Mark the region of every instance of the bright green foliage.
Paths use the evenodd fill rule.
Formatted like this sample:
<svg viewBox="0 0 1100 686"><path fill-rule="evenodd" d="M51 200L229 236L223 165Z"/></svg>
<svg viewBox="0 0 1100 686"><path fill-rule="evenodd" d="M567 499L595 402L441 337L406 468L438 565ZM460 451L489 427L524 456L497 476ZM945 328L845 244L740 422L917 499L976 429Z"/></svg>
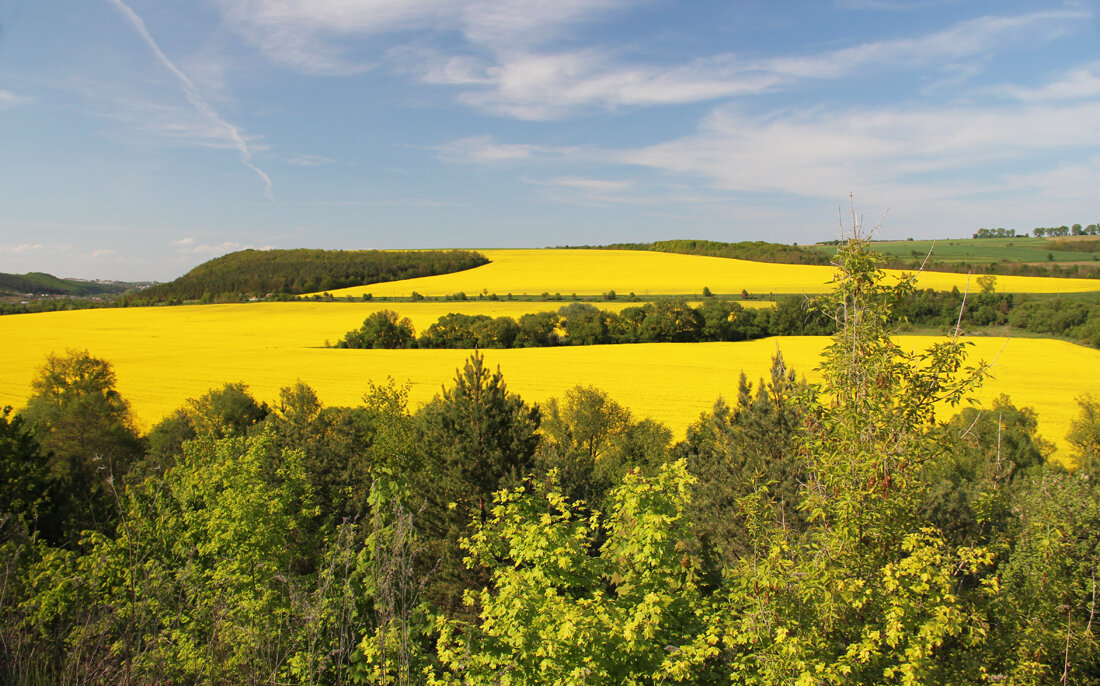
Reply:
<svg viewBox="0 0 1100 686"><path fill-rule="evenodd" d="M565 333L564 342L570 345L592 345L609 343L611 340L608 325L612 315L589 304L575 302L560 308L559 313Z"/></svg>
<svg viewBox="0 0 1100 686"><path fill-rule="evenodd" d="M682 461L665 465L653 479L632 472L612 494L606 519L595 513L584 516L553 485L546 491L532 492L528 487L498 492L490 519L463 544L469 552L468 565L488 568L492 586L468 595L467 602L481 608L474 624L438 617L438 655L445 671L433 679L434 683L497 684L644 684L681 675L693 667L672 659L700 628L699 610L701 603L694 567L684 552L689 530L684 514L691 480ZM598 532L607 540L594 551Z"/></svg>
<svg viewBox="0 0 1100 686"><path fill-rule="evenodd" d="M118 540L112 546L119 554L120 574L134 573L128 553L130 546L154 546L140 556L148 566L140 570L148 581L166 581L167 588L154 585L152 602L164 602L168 597L179 603L179 614L145 611L158 622L144 668L155 674L160 665L173 665L182 672L176 678L216 680L262 681L279 666L278 656L268 653L277 634L285 629L288 587L276 581L280 575L288 575L295 557L295 541L305 533L300 528L315 512L299 454L274 451L270 438L262 436L254 439L197 440L186 444L180 463L166 474L163 485L149 483L150 491L137 493L133 503L137 508L120 528Z"/></svg>
<svg viewBox="0 0 1100 686"><path fill-rule="evenodd" d="M1100 560L1100 492L1088 475L1053 472L1035 476L1018 494L1015 504L1018 517L1010 531L1011 550L997 571L1001 588L989 609L991 644L986 657L991 673L999 674L1005 684L1060 683L1096 683L1100 678L1100 643L1096 637L1097 571Z"/></svg>
<svg viewBox="0 0 1100 686"><path fill-rule="evenodd" d="M165 473L163 480L151 480L129 491L115 539L94 532L83 543L87 554L76 556L45 548L27 576L33 592L23 608L31 625L41 627L55 640L65 642L61 655L85 655L80 670L112 662L131 675L155 682L265 683L285 667L286 637L293 628L289 620L292 569L303 527L315 511L298 454L275 451L269 436L217 440L203 437L187 443L177 465Z"/></svg>
<svg viewBox="0 0 1100 686"><path fill-rule="evenodd" d="M1030 408L1016 408L1007 396L1001 395L987 408L965 408L942 426L937 442L946 454L931 464L925 478L929 484L929 492L924 507L927 519L936 526L954 543L989 542L997 531L1002 531L1014 517L1010 506L1018 497L1017 489L1031 487L1026 477L1040 472L1053 447L1037 434L1038 419Z"/></svg>
<svg viewBox="0 0 1100 686"><path fill-rule="evenodd" d="M380 469L410 473L417 468L411 458L415 452L412 421L407 408L407 389L390 381L387 385L370 382L361 407L322 407L313 389L301 382L281 390L277 409L266 421L281 447L302 451L304 467L309 478L320 509L319 524L321 528L334 527L344 520L356 521L369 513L368 496Z"/></svg>
<svg viewBox="0 0 1100 686"><path fill-rule="evenodd" d="M1079 407L1079 416L1072 421L1067 440L1073 445L1075 452L1074 456L1079 466L1091 475L1100 476L1100 401L1090 396L1085 396L1077 399Z"/></svg>
<svg viewBox="0 0 1100 686"><path fill-rule="evenodd" d="M383 310L369 315L358 330L349 331L336 345L337 348L381 348L394 349L414 347L415 339L415 332L412 323L408 318L398 319L398 315L390 310Z"/></svg>
<svg viewBox="0 0 1100 686"><path fill-rule="evenodd" d="M585 501L590 507L599 508L605 495L632 468L649 470L666 461L671 434L666 428L646 420L639 422L635 421L628 410L595 387L577 386L567 391L563 399L551 398L542 409L542 438L536 456L536 464L540 473L556 470L560 490L571 501Z"/></svg>
<svg viewBox="0 0 1100 686"><path fill-rule="evenodd" d="M522 333L522 327L511 317L501 317L493 318L486 315L471 315L460 313L451 313L441 317L426 329L418 340L417 345L422 348L474 348L483 349L515 347Z"/></svg>
<svg viewBox="0 0 1100 686"><path fill-rule="evenodd" d="M543 347L555 345L559 343L557 332L558 328L558 316L555 312L526 313L519 318L518 323L519 330L515 342L515 347Z"/></svg>
<svg viewBox="0 0 1100 686"><path fill-rule="evenodd" d="M807 479L800 504L807 524L805 531L776 525L768 490L763 487L737 502L749 533L748 551L727 569L727 584L717 596L710 628L695 641L696 656L718 656L737 680L752 683L856 683L877 682L924 683L936 681L942 650L982 640L983 628L974 611L956 593L957 574L976 571L992 557L982 549L950 550L936 531L924 527L918 515L927 488L920 475L938 454L930 433L937 402L956 403L981 380L981 368L963 368L963 345L950 341L918 354L907 353L891 342L889 303L912 288L911 278L887 287L864 240L857 235L839 249L835 296L824 308L838 320L838 332L823 357L821 384L798 439Z"/></svg>
<svg viewBox="0 0 1100 686"><path fill-rule="evenodd" d="M365 548L359 559L359 567L364 579L364 589L371 599L371 611L367 613L368 629L357 645L350 676L354 683L405 685L418 682L429 657L425 648L431 627L429 612L420 599L427 577L422 558L425 552L414 524L415 516L402 502L408 497L407 487L401 478L383 474L371 487L370 500L372 514Z"/></svg>
<svg viewBox="0 0 1100 686"><path fill-rule="evenodd" d="M197 433L220 438L246 435L266 418L271 411L266 404L257 402L248 392L247 387L242 383L227 383L222 388L213 390L196 399L192 399L188 403L192 420Z"/></svg>
<svg viewBox="0 0 1100 686"><path fill-rule="evenodd" d="M137 465L130 479L131 483L140 483L146 476L159 475L175 464L177 457L182 453L183 443L202 435L218 438L247 435L256 432L271 412L266 404L257 402L242 383L228 383L218 389L212 389L198 398L190 398L184 407L178 409L153 427L147 438L148 450L144 459Z"/></svg>
<svg viewBox="0 0 1100 686"><path fill-rule="evenodd" d="M704 326L704 317L699 311L683 302L669 302L663 301L650 306L638 332L638 342L692 342L700 339Z"/></svg>

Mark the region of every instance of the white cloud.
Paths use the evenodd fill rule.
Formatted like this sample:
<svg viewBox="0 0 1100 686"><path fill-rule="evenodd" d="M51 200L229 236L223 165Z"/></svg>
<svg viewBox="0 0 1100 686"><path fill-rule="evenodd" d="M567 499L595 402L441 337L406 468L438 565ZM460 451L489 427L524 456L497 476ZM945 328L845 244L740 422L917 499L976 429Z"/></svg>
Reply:
<svg viewBox="0 0 1100 686"><path fill-rule="evenodd" d="M99 259L112 256L117 254L117 251L110 249L97 249L90 253L89 257L93 259Z"/></svg>
<svg viewBox="0 0 1100 686"><path fill-rule="evenodd" d="M35 100L28 96L24 96L4 89L0 89L0 110L26 105L31 103Z"/></svg>
<svg viewBox="0 0 1100 686"><path fill-rule="evenodd" d="M995 91L1005 96L1024 101L1048 101L1077 100L1100 97L1100 60L1077 67L1064 73L1057 80L1035 89L1030 89L1012 86L1004 87Z"/></svg>
<svg viewBox="0 0 1100 686"><path fill-rule="evenodd" d="M766 58L750 58L731 53L715 55L672 66L622 63L610 49L544 51L539 49L579 24L600 19L631 4L634 0L558 0L552 3L520 0L218 0L228 23L274 62L308 73L351 74L372 67L380 57L425 83L460 87L457 101L488 113L529 120L554 120L586 107L608 108L699 102L778 90L806 80L840 79L864 69L888 70L939 67L955 78L976 74L979 68L958 61L984 62L991 55L1024 42L1037 43L1053 40L1073 30L1089 13L1070 8L1008 16L987 16L960 22L945 29L911 37L874 41L835 50ZM456 35L465 40L463 48L430 48Z"/></svg>
<svg viewBox="0 0 1100 686"><path fill-rule="evenodd" d="M458 139L436 149L438 155L441 159L452 162L475 163L491 163L533 159L560 157L572 150L564 148L551 148L526 144L506 144L497 142L492 136L485 135Z"/></svg>
<svg viewBox="0 0 1100 686"><path fill-rule="evenodd" d="M766 71L797 78L825 79L840 78L865 67L887 67L892 70L902 67L911 67L945 63L951 65L956 60L984 56L1022 42L1039 43L1053 40L1070 32L1073 22L1089 18L1089 13L1075 10L1057 10L1010 16L988 16L960 22L946 29L913 38L903 38L877 41L808 56L784 57L761 61L758 66Z"/></svg>
<svg viewBox="0 0 1100 686"><path fill-rule="evenodd" d="M489 113L531 120L558 119L584 107L606 108L691 103L783 90L808 80L835 80L868 70L899 70L935 67L947 73L940 85L972 78L982 72L981 62L997 51L1022 42L1046 42L1068 33L1074 22L1090 15L1080 11L1061 10L1004 17L991 16L960 22L944 30L915 37L870 42L854 46L812 54L749 59L731 53L702 58L674 66L619 64L611 54L593 50L541 54L524 49L494 51L493 61L465 56L450 57L420 53L403 54L403 60L420 58L420 77L427 83L466 87L457 97L460 102Z"/></svg>
<svg viewBox="0 0 1100 686"><path fill-rule="evenodd" d="M622 162L706 178L717 187L733 191L782 192L821 198L844 197L849 189L859 188L879 196L952 197L1007 188L1004 175L1016 168L1029 168L1033 161L1060 149L1072 152L1100 148L1100 102L1059 107L1033 106L1015 108L867 109L834 110L814 109L765 117L747 117L731 106L714 111L695 134L648 147L606 154ZM955 183L951 175L964 172L970 180ZM937 181L927 180L934 171Z"/></svg>
<svg viewBox="0 0 1100 686"><path fill-rule="evenodd" d="M227 241L214 245L199 245L189 246L188 252L197 255L218 255L250 248L250 247L234 241Z"/></svg>
<svg viewBox="0 0 1100 686"><path fill-rule="evenodd" d="M171 245L178 247L184 247L192 245L195 243L195 238L191 237L186 237L181 239L171 242Z"/></svg>
<svg viewBox="0 0 1100 686"><path fill-rule="evenodd" d="M1006 176L1011 185L1022 190L1039 191L1046 197L1073 200L1084 198L1093 198L1100 185L1100 155L1094 156L1085 163L1061 165L1053 169L1033 173L1011 174ZM1086 222L1092 219L1085 217Z"/></svg>
<svg viewBox="0 0 1100 686"><path fill-rule="evenodd" d="M461 34L470 44L502 47L520 45L530 46L554 36L565 26L591 18L628 3L628 0L557 0L553 2L534 2L523 0L219 0L229 24L274 62L307 73L351 74L370 68L371 63L351 56L344 38L413 31L448 32Z"/></svg>
<svg viewBox="0 0 1100 686"><path fill-rule="evenodd" d="M607 108L689 103L764 92L776 88L783 80L781 76L761 71L728 55L694 61L688 65L672 68L649 66L617 67L608 58L591 50L571 53L511 55L500 65L483 67L483 77L474 75L469 64L454 85L485 85L489 87L469 89L458 96L460 102L491 113L532 120L558 119L588 105ZM445 73L435 69L426 77L436 83L444 83Z"/></svg>

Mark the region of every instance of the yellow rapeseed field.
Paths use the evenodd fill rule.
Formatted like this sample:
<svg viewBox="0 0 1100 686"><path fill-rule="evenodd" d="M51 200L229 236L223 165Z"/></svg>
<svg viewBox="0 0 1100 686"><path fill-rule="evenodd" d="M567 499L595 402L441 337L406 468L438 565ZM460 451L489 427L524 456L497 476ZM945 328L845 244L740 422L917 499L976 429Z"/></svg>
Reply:
<svg viewBox="0 0 1100 686"><path fill-rule="evenodd" d="M492 263L458 273L349 288L332 291L335 296L359 296L364 293L385 297L407 297L414 291L426 296L443 296L461 292L471 295L482 293L538 295L544 293L595 295L614 290L618 295L700 294L705 286L716 294L740 294L744 289L752 294L785 294L820 293L828 290L835 269L828 266L770 264L722 258L642 251L550 249L480 250ZM1036 277L997 276L997 290L1005 292L1034 293L1068 293L1100 290L1100 281L1085 279L1059 279ZM968 275L925 272L919 279L919 286L939 290L966 289ZM977 284L972 281L970 290L977 290Z"/></svg>
<svg viewBox="0 0 1100 686"><path fill-rule="evenodd" d="M410 398L415 407L450 383L469 350L342 350L321 348L325 339L336 340L371 312L390 306L422 327L459 305L464 312L498 315L545 309L546 303L275 303L91 310L0 317L0 337L4 342L4 355L0 357L0 405L22 406L30 392L30 380L49 352L80 348L114 363L121 395L131 401L140 426L146 429L188 399L227 382L244 381L259 399L272 403L280 388L301 379L315 388L326 405L358 404L369 380L383 381L388 377L410 384ZM678 435L721 395L733 399L742 369L753 381L767 374L771 356L780 349L791 366L812 378L825 338L795 337L738 343L655 344L485 351L488 362L502 368L509 387L530 401L541 402L581 383L597 386L641 416L650 416L669 425ZM996 361L995 379L988 381L980 397L987 401L1002 392L1038 411L1042 435L1064 448L1064 434L1076 410L1072 398L1095 389L1100 375L1100 351L1052 340L975 338L974 356ZM909 349L923 348L936 339L929 337L899 337L899 343Z"/></svg>

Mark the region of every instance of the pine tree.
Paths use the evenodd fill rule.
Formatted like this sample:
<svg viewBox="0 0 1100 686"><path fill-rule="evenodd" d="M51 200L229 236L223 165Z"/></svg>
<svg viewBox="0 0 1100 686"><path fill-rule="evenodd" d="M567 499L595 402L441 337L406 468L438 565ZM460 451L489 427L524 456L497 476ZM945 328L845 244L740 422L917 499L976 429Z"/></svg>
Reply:
<svg viewBox="0 0 1100 686"><path fill-rule="evenodd" d="M426 405L418 415L418 442L423 452L423 467L412 479L414 506L423 501L424 510L421 520L426 544L439 561L436 577L427 595L445 607L458 608L462 588L468 587L469 574L462 567L458 539L465 535L472 520L484 522L488 515L493 492L516 485L534 469L533 455L538 444L539 411L508 391L499 368L494 373L487 369L482 354L474 353L456 376L454 385Z"/></svg>

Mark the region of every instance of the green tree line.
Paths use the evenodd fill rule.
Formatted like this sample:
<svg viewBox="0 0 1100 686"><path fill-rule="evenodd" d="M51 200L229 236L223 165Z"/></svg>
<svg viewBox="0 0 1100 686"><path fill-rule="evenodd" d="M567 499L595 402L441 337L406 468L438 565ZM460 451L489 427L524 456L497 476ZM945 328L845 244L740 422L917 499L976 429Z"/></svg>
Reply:
<svg viewBox="0 0 1100 686"><path fill-rule="evenodd" d="M367 384L359 407L328 407L301 381L284 388L270 407L236 383L188 401L143 436L135 429L109 364L81 350L48 357L24 409L0 413L0 667L3 683L466 684L786 683L815 684L1097 683L1100 676L1095 624L1095 572L1100 556L1100 401L1083 397L1070 435L1075 469L1051 462L1034 413L1002 397L984 409L965 402L983 381L985 365L967 358L967 344L951 337L920 354L894 344L891 305L914 291L910 280L888 288L859 235L842 249L835 296L819 306L836 328L821 364L822 383L806 383L777 356L769 377L754 384L745 378L675 442L668 428L633 415L597 388L579 386L540 406L525 402L475 352L435 398L414 411L397 383Z"/></svg>
<svg viewBox="0 0 1100 686"><path fill-rule="evenodd" d="M411 321L390 310L371 313L359 328L349 332L334 345L339 348L510 348L662 342L737 341L779 335L817 335L831 332L830 322L814 311L805 298L792 296L780 299L774 308L747 308L732 300L709 299L697 308L682 301L668 301L625 308L617 313L600 309L593 305L575 302L562 307L556 312L527 313L518 319L453 313L442 316L417 337Z"/></svg>
<svg viewBox="0 0 1100 686"><path fill-rule="evenodd" d="M207 261L172 282L156 285L131 297L130 304L146 304L173 301L196 300L237 300L243 297L263 297L269 294L286 296L332 290L347 287L450 273L488 264L488 259L476 252L461 250L391 251L369 250L349 251L337 250L295 249L291 250L241 250Z"/></svg>
<svg viewBox="0 0 1100 686"><path fill-rule="evenodd" d="M625 308L616 313L585 303L571 303L553 312L528 313L518 318L452 313L442 316L418 336L411 321L388 309L370 314L359 328L346 333L333 347L342 348L438 348L471 349L541 347L576 345L669 342L740 341L772 336L831 335L836 327L821 309L821 300L789 295L778 300L775 308L746 308L736 301L714 298L694 307L682 301L668 301ZM1063 337L1100 348L1100 301L1071 297L1033 298L995 291L995 277L979 277L980 292L916 290L899 295L891 305L891 322L900 330L907 328L929 328L962 333L988 327L1009 327L1028 332Z"/></svg>
<svg viewBox="0 0 1100 686"><path fill-rule="evenodd" d="M1083 226L1077 222L1071 226L1063 225L1059 227L1035 227L1032 232L1035 237L1059 237L1070 236L1097 235L1100 231L1100 224L1091 224Z"/></svg>

